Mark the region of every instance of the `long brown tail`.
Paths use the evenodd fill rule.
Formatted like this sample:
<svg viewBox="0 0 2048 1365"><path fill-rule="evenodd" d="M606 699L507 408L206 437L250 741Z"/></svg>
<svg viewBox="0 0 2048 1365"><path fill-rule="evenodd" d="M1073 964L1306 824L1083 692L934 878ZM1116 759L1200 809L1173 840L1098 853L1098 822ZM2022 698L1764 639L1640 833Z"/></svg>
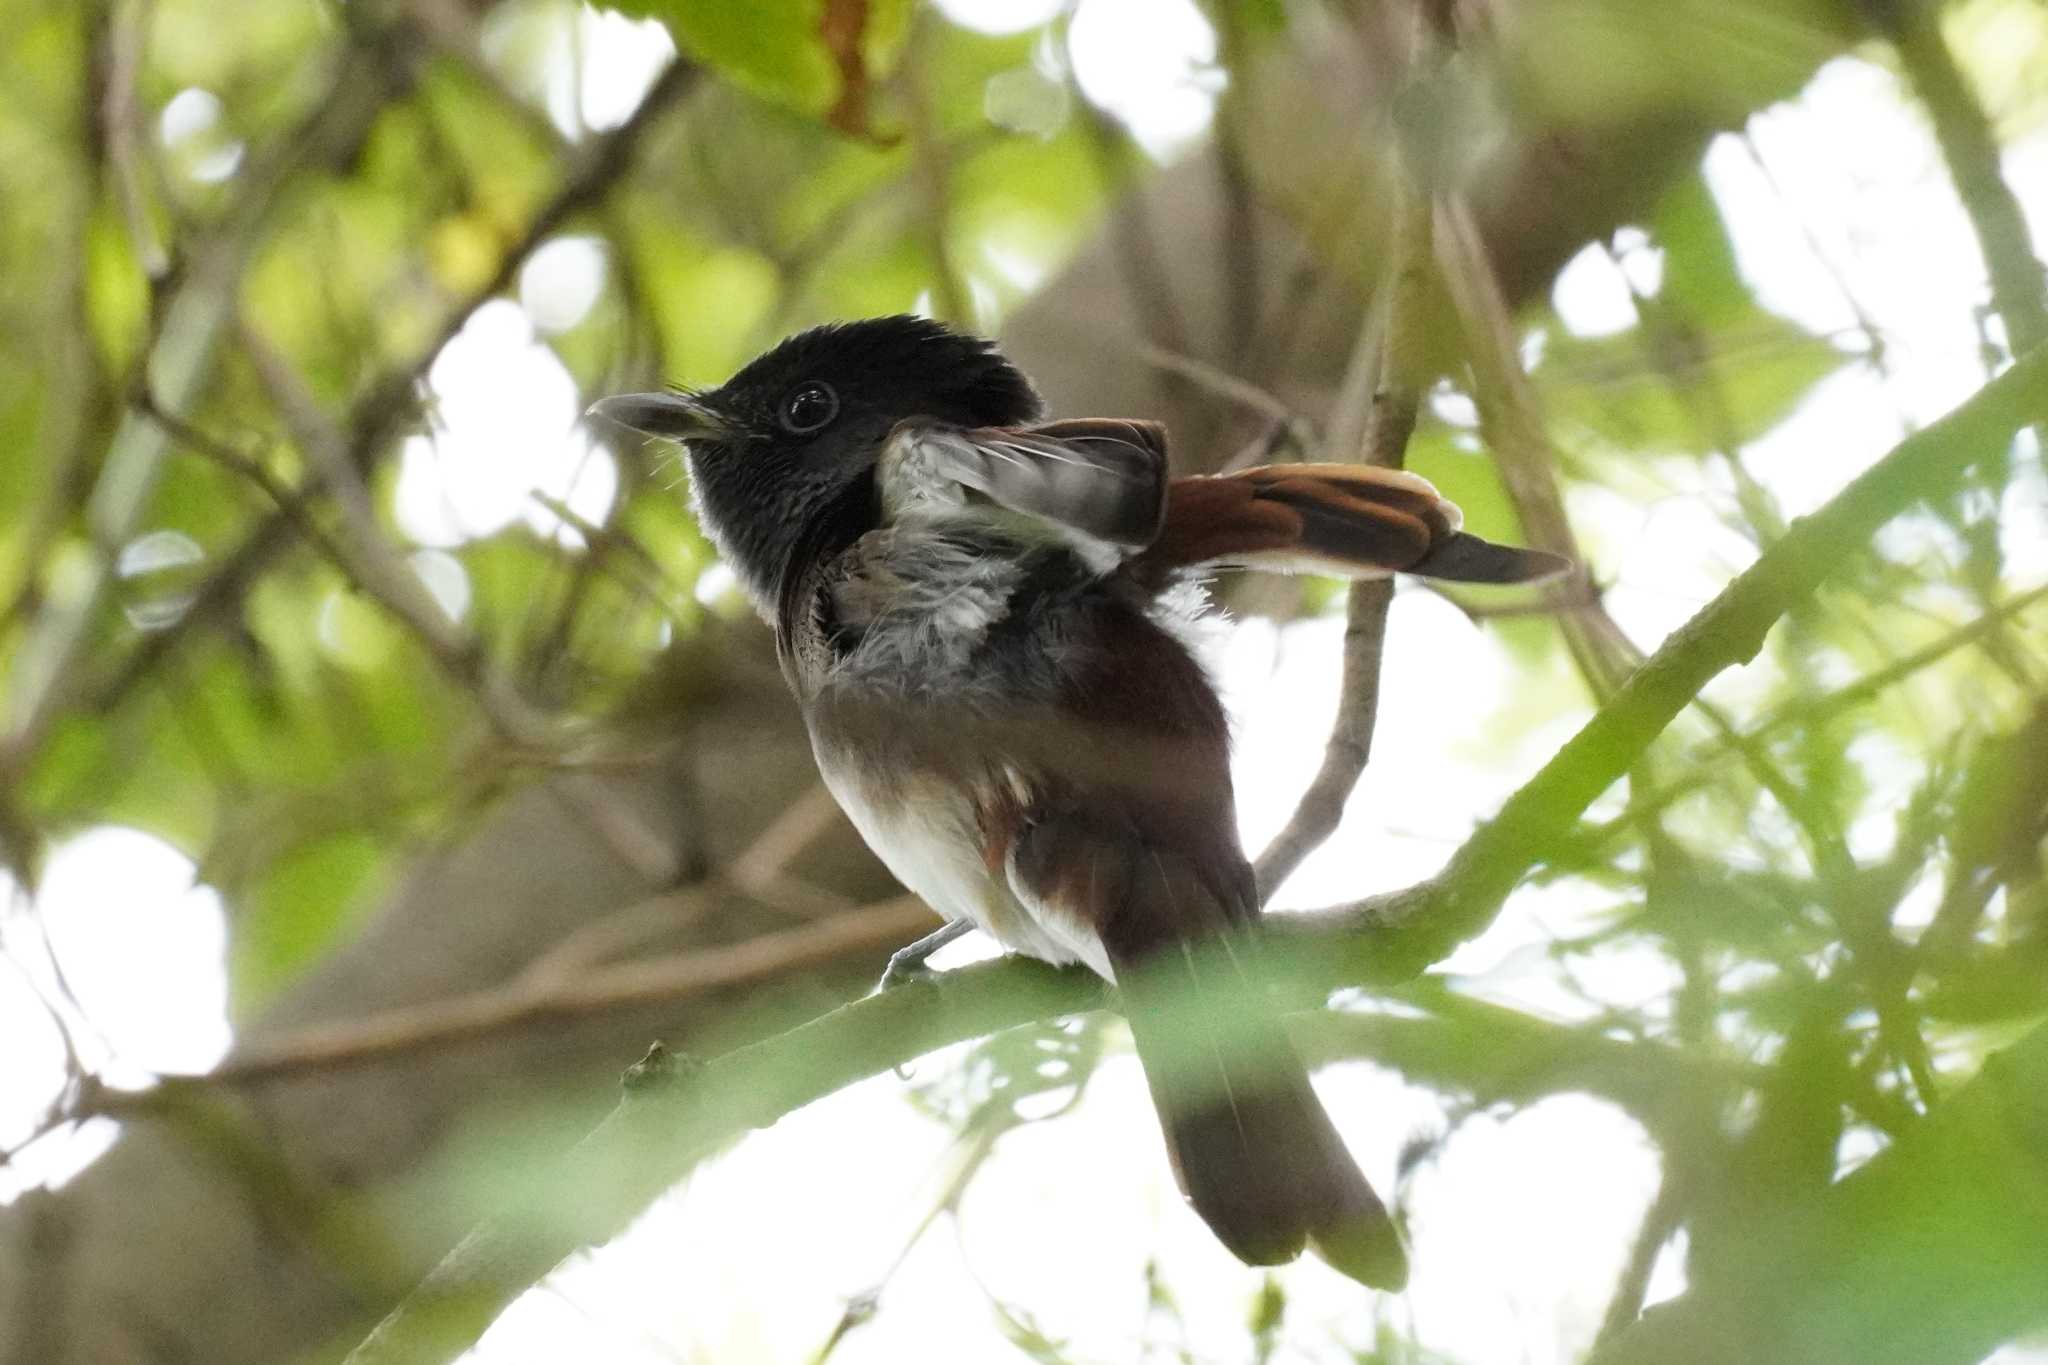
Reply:
<svg viewBox="0 0 2048 1365"><path fill-rule="evenodd" d="M1360 465L1298 464L1255 467L1235 474L1177 479L1169 485L1163 530L1130 567L1143 578L1199 566L1242 567L1278 572L1309 572L1356 578L1400 572L1453 581L1499 584L1537 581L1569 571L1569 560L1543 551L1501 546L1460 530L1461 512L1422 477L1408 472Z"/></svg>
<svg viewBox="0 0 2048 1365"><path fill-rule="evenodd" d="M1231 1251L1250 1265L1290 1262L1308 1245L1337 1270L1369 1286L1398 1290L1407 1280L1407 1257L1393 1220L1345 1148L1280 1023L1244 975L1237 955L1254 947L1243 925L1191 939L1188 921L1165 922L1140 912L1115 917L1102 932L1180 1186L1192 1206ZM1186 904L1204 894L1196 879L1170 857L1152 861L1170 903Z"/></svg>

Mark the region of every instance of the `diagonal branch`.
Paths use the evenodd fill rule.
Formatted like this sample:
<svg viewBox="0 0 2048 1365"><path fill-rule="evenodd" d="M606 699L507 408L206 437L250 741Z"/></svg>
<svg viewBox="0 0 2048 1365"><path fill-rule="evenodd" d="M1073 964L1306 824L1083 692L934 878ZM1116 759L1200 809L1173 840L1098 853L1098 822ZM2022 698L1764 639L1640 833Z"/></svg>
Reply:
<svg viewBox="0 0 2048 1365"><path fill-rule="evenodd" d="M1720 671L1753 658L1778 617L1813 595L1832 572L1869 544L1877 529L1913 505L1951 492L1976 462L2001 455L2023 428L2048 417L2048 346L2032 351L1949 415L1907 438L1815 513L1796 522L1786 535L1667 640L1563 748L1455 853L1437 877L1391 897L1344 907L1362 923L1385 926L1369 936L1370 979L1392 979L1415 973L1487 927L1508 893L1566 837L1585 808L1632 767L1666 726Z"/></svg>
<svg viewBox="0 0 2048 1365"><path fill-rule="evenodd" d="M1455 303L1473 376L1471 392L1479 412L1482 438L1493 453L1507 493L1531 544L1566 556L1576 567L1569 576L1545 589L1545 598L1558 610L1565 641L1595 697L1605 702L1640 659L1640 653L1599 601L1586 559L1576 542L1557 481L1557 465L1535 386L1522 363L1513 317L1485 251L1476 220L1462 195L1451 195L1439 205L1435 236L1444 281Z"/></svg>
<svg viewBox="0 0 2048 1365"><path fill-rule="evenodd" d="M1255 860L1255 881L1267 901L1296 869L1337 830L1347 801L1369 760L1376 723L1385 632L1392 595L1392 580L1384 578L1355 583L1348 594L1342 678L1336 718L1318 770L1287 823Z"/></svg>
<svg viewBox="0 0 2048 1365"><path fill-rule="evenodd" d="M2048 340L2048 275L2034 252L2022 204L2002 173L2000 151L1992 123L1971 89L1940 28L1940 7L1925 0L1867 0L1867 8L1895 49L1917 96L1925 104L1936 139L1983 255L1990 281L1993 305L2005 324L2009 351L2022 355Z"/></svg>
<svg viewBox="0 0 2048 1365"><path fill-rule="evenodd" d="M1925 106L1938 145L1985 262L1990 285L1992 309L2004 324L2004 349L2017 356L2048 342L2048 274L2034 251L2026 218L2018 197L2002 173L2000 148L1992 125L1941 31L1941 6L1930 0L1864 0L1865 8L1894 47L1914 91ZM1990 509L1963 514L1972 583L1986 601L1994 594L2003 569L1995 498L2010 476L2003 460L1990 463L1983 482L1994 492Z"/></svg>

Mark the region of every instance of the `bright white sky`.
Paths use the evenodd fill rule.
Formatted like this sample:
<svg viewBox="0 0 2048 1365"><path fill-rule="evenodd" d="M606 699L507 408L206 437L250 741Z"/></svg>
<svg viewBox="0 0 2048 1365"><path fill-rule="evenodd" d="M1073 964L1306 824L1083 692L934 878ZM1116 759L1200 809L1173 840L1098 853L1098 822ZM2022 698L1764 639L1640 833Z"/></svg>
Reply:
<svg viewBox="0 0 2048 1365"><path fill-rule="evenodd" d="M1972 309L1987 294L1971 237L1924 126L1882 68L1844 59L1825 68L1802 96L1714 144L1706 165L1747 275L1769 306L1823 334L1855 326L1837 277L1852 289L1890 343L1893 379L1845 368L1748 456L1789 514L1810 511L1914 425L1944 412L1982 381ZM950 1136L905 1103L903 1082L885 1076L809 1108L710 1164L616 1244L569 1266L517 1303L471 1357L476 1361L808 1360L846 1302L883 1273L940 1181ZM1133 1359L1160 1324L1144 1322L1141 1266L1155 1254L1183 1307L1197 1353L1224 1360L1245 1355L1244 1318L1258 1281L1217 1247L1175 1197L1134 1060L1109 1061L1077 1113L1006 1137L961 1212L929 1233L892 1280L879 1317L847 1340L835 1360L886 1362L1004 1357L983 1288L1027 1309L1079 1359ZM1658 1168L1654 1152L1630 1122L1596 1101L1564 1096L1513 1116L1468 1121L1414 1187L1415 1283L1397 1300L1369 1296L1309 1259L1281 1274L1296 1313L1364 1346L1381 1310L1450 1359L1572 1361L1588 1342ZM116 1077L206 1069L228 1048L221 906L185 856L152 836L104 828L55 850L39 903L48 949L18 912L0 922L0 1145L31 1126L62 1078L60 1042L29 986L50 987L53 952L87 1014L71 1021L85 1059ZM431 369L435 419L403 449L395 511L428 584L459 617L469 592L449 548L519 521L575 541L529 494L540 489L600 521L616 496L617 468L579 421L584 399L544 339L576 324L600 294L608 264L597 240L565 236L534 255L513 299L482 308ZM1337 834L1284 889L1283 904L1320 904L1424 876L1584 718L1576 711L1483 753L1453 716L1495 716L1528 687L1495 640L1426 592L1396 598L1375 759ZM1754 553L1720 521L1732 498L1709 466L1678 461L1652 467L1666 495L1648 502L1577 489L1570 503L1618 619L1646 649L1690 615ZM1242 625L1226 640L1219 665L1241 734L1237 777L1248 847L1268 839L1316 765L1337 691L1340 621ZM1083 0L1072 24L1076 78L1163 158L1201 138L1214 106L1214 38L1189 0ZM1497 927L1446 965L1466 989L1559 1017L1584 1012L1539 949L1605 904L1590 888L1562 884L1518 895ZM671 48L660 26L584 11L580 81L564 44L545 93L551 115L572 137L626 118ZM1402 1142L1443 1125L1435 1100L1377 1068L1355 1063L1320 1075L1319 1087L1368 1172L1386 1189ZM1562 275L1553 302L1567 329L1608 334L1633 321L1621 265L1589 248ZM196 90L170 101L160 134L198 180L232 176L241 148L218 142L219 102ZM2007 547L2016 584L2048 578L2048 491L2036 460L2009 508ZM79 1169L112 1139L105 1123L40 1142L0 1176L0 1198ZM1579 966L1578 987L1615 1002L1663 992L1670 968L1651 954L1617 951ZM2037 133L2008 154L2008 171L2048 254L2048 136ZM941 0L963 23L1013 29L1042 21L1058 0ZM1676 1258L1666 1256L1652 1297L1682 1288ZM1657 264L1645 248L1624 263L1652 285Z"/></svg>

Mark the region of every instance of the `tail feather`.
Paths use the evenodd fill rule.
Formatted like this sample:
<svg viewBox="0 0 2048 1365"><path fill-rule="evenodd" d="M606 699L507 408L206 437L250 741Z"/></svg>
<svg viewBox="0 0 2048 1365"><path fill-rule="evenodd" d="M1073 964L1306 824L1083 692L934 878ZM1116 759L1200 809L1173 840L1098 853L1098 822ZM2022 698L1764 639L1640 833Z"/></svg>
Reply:
<svg viewBox="0 0 2048 1365"><path fill-rule="evenodd" d="M1181 1190L1223 1244L1249 1265L1285 1264L1309 1246L1342 1273L1373 1287L1398 1290L1408 1277L1405 1251L1391 1217L1348 1153L1283 1029L1239 971L1232 950L1221 934L1207 944L1142 942L1146 936L1108 933L1104 939L1126 1000L1127 1013Z"/></svg>
<svg viewBox="0 0 2048 1365"><path fill-rule="evenodd" d="M1305 1068L1256 980L1257 907L1253 873L1234 844L1225 775L1217 792L1182 801L1153 793L1140 808L1105 802L1037 805L998 857L1008 865L1011 884L1041 920L1092 929L1119 989L1181 1191L1222 1243L1250 1265L1283 1264L1311 1245L1340 1271L1370 1286L1398 1289L1406 1280L1406 1257L1393 1221L1357 1167L1311 1088Z"/></svg>
<svg viewBox="0 0 2048 1365"><path fill-rule="evenodd" d="M1541 551L1498 546L1461 530L1461 511L1420 476L1404 471L1358 465L1302 464L1263 466L1228 475L1178 479L1168 486L1164 525L1157 539L1133 564L1139 573L1157 576L1199 566L1242 567L1277 572L1309 572L1368 579L1397 572L1463 582L1512 583L1539 581L1569 570L1569 560Z"/></svg>
<svg viewBox="0 0 2048 1365"><path fill-rule="evenodd" d="M1423 558L1407 568L1408 573L1447 581L1494 584L1510 584L1542 581L1570 572L1571 561L1546 551L1499 545L1459 530L1433 546Z"/></svg>

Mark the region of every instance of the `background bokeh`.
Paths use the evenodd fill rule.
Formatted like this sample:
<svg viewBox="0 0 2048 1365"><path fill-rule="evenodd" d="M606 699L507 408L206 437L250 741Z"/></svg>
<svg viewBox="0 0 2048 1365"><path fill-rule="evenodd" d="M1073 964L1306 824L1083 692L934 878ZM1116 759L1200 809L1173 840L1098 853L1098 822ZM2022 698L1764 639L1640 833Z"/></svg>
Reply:
<svg viewBox="0 0 2048 1365"><path fill-rule="evenodd" d="M1427 883L1653 651L1862 472L2048 338L2048 7L2036 0L631 0L0 0L0 1016L0 1363L339 1360L478 1219L530 1202L651 1040L714 1059L861 995L891 948L927 928L822 795L767 638L693 522L673 455L583 423L598 394L715 381L790 330L831 318L917 310L999 337L1062 413L1161 417L1188 473L1248 458L1354 458L1390 330L1431 359L1408 460L1490 537L1572 552L1587 574L1548 593L1395 591L1371 759L1337 826L1276 889L1275 907L1312 912ZM719 1142L682 1182L510 1302L469 1358L520 1361L2048 1361L2048 881L2048 479L2035 426L1828 557L1749 663L1724 671L1530 867L1482 932L1404 983L1362 972L1298 1025L1327 1105L1374 1183L1397 1194L1417 1266L1407 1292L1371 1295L1312 1260L1268 1274L1238 1266L1178 1201L1122 1022L1104 1010L953 1045ZM1316 578L1219 581L1231 617L1209 660L1232 708L1241 832L1254 854L1287 825L1343 705L1346 592ZM1387 306L1413 204L1429 224L1420 315ZM971 937L937 964L993 955Z"/></svg>

